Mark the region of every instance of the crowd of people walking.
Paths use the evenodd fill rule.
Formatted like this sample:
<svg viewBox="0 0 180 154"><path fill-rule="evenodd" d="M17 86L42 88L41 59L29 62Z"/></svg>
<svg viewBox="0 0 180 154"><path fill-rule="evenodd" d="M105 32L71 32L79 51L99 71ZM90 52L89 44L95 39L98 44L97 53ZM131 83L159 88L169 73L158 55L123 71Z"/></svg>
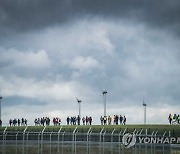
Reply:
<svg viewBox="0 0 180 154"><path fill-rule="evenodd" d="M79 115L77 116L68 116L66 119L67 126L68 125L92 125L93 120L92 117L93 116L83 116L82 119ZM101 116L100 119L101 125L112 125L112 124L116 125L120 124L121 125L125 125L126 123L126 117L121 115L120 116L116 115L112 116ZM35 126L49 126L51 121L51 119L48 117L44 117L40 118L36 118L34 121ZM11 118L9 121L9 125L12 126L27 126L27 119L23 118L19 119L14 118L13 121ZM56 126L58 126L62 124L61 118L55 117L52 120L53 125ZM178 123L180 122L180 115L176 116L169 115L169 121L171 125L172 118L173 119L177 119ZM0 126L2 126L2 122L0 119Z"/></svg>
<svg viewBox="0 0 180 154"><path fill-rule="evenodd" d="M27 119L23 118L19 119L14 118L13 121L11 118L9 121L9 125L12 126L27 126Z"/></svg>
<svg viewBox="0 0 180 154"><path fill-rule="evenodd" d="M82 124L85 125L92 125L92 118L93 117L89 116L90 117L86 116L81 119L79 115L77 117L75 116L70 117L68 116L66 120L68 126L69 125L80 125L81 123L82 120Z"/></svg>
<svg viewBox="0 0 180 154"><path fill-rule="evenodd" d="M34 120L35 126L46 126L44 125L49 126L50 124L50 118L48 117L44 117L40 118L37 118Z"/></svg>
<svg viewBox="0 0 180 154"><path fill-rule="evenodd" d="M100 121L101 125L113 125L111 124L118 125L126 125L126 116L119 115L115 115L113 116L102 116L100 117ZM68 116L66 119L67 126L68 125L92 125L92 120L93 120L91 116L85 116L81 118L78 114L78 116ZM9 126L25 126L29 125L26 123L28 122L27 119L23 118L19 119L14 118L9 120ZM43 117L41 118L36 118L34 121L35 126L49 126L51 121L49 117ZM179 124L180 124L180 115L178 114L169 114L168 119L170 125ZM62 122L60 118L57 117L52 119L53 125L56 126L61 125ZM0 126L2 126L2 121L0 118Z"/></svg>
<svg viewBox="0 0 180 154"><path fill-rule="evenodd" d="M111 125L113 121L114 126L115 125L119 125L117 124L124 125L126 124L126 117L121 115L120 116L116 115L112 116L114 117L108 116L101 116L100 119L101 125Z"/></svg>
<svg viewBox="0 0 180 154"><path fill-rule="evenodd" d="M178 114L171 115L173 114L169 114L168 118L170 126L171 125L176 124L180 124L180 115L179 114L177 115Z"/></svg>
<svg viewBox="0 0 180 154"><path fill-rule="evenodd" d="M57 117L55 118L53 118L53 122L54 126L62 125L61 124L61 119Z"/></svg>

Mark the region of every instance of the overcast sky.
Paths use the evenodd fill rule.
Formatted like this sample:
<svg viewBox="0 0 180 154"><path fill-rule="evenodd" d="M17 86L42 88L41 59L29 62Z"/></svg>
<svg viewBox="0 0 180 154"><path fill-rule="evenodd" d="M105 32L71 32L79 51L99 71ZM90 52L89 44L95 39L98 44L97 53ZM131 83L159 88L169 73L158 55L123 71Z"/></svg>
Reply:
<svg viewBox="0 0 180 154"><path fill-rule="evenodd" d="M99 124L99 118L103 113L103 103L102 90L106 89L108 91L107 98L107 115L121 114L127 116L127 123L134 124L139 124L143 123L143 97L147 106L147 123L166 124L169 113L179 113L180 87L180 0L153 0L149 1L143 0L138 0L134 1L130 0L66 0L18 0L14 1L10 0L0 0L0 78L2 101L2 119L4 124L7 124L10 118L20 118L25 117L32 125L35 118L46 116L53 117L61 117L64 125L67 116L73 116L78 114L78 106L76 101L76 97L82 100L82 116L92 116L95 124Z"/></svg>

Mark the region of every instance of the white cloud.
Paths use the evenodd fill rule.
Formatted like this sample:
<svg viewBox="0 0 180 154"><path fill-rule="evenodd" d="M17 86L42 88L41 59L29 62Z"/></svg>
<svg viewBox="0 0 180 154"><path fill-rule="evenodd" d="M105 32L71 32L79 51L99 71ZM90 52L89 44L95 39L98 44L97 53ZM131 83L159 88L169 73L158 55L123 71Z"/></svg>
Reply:
<svg viewBox="0 0 180 154"><path fill-rule="evenodd" d="M61 80L55 81L41 81L33 79L28 79L20 78L16 76L12 76L10 81L9 77L8 79L0 78L0 79L3 84L4 89L3 90L3 96L6 97L12 97L16 96L26 98L32 98L37 99L37 103L39 101L47 103L53 103L51 102L57 103L61 103L69 101L70 102L76 98L77 97L82 97L80 98L89 97L93 97L94 93L92 89L91 89L87 86L82 84L77 81L59 81Z"/></svg>
<svg viewBox="0 0 180 154"><path fill-rule="evenodd" d="M49 58L45 50L40 50L36 52L28 51L19 51L15 49L11 49L13 48L7 50L2 48L0 48L1 52L2 50L1 62L7 62L13 66L11 67L17 67L27 69L38 69L47 68L51 66L51 63Z"/></svg>
<svg viewBox="0 0 180 154"><path fill-rule="evenodd" d="M74 58L70 61L64 62L68 65L69 65L70 68L76 69L82 71L86 71L96 68L98 68L100 64L99 64L97 60L89 56L87 57L78 56Z"/></svg>

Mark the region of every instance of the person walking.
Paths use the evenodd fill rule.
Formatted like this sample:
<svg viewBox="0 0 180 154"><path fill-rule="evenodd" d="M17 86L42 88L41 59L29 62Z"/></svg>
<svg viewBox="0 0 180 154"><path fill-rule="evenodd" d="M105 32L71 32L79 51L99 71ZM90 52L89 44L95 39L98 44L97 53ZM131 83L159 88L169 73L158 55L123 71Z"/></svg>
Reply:
<svg viewBox="0 0 180 154"><path fill-rule="evenodd" d="M85 121L86 121L85 117L82 118L83 124L84 125L85 125Z"/></svg>
<svg viewBox="0 0 180 154"><path fill-rule="evenodd" d="M111 116L108 116L108 124L111 125L111 122L112 120Z"/></svg>
<svg viewBox="0 0 180 154"><path fill-rule="evenodd" d="M78 115L77 119L78 125L80 125L80 121L81 119L79 115Z"/></svg>
<svg viewBox="0 0 180 154"><path fill-rule="evenodd" d="M123 124L126 125L126 117L124 116L123 120Z"/></svg>
<svg viewBox="0 0 180 154"><path fill-rule="evenodd" d="M106 125L107 121L107 116L104 116L104 125Z"/></svg>
<svg viewBox="0 0 180 154"><path fill-rule="evenodd" d="M89 124L92 125L92 117L90 115L89 120Z"/></svg>
<svg viewBox="0 0 180 154"><path fill-rule="evenodd" d="M2 127L2 120L0 118L0 127Z"/></svg>
<svg viewBox="0 0 180 154"><path fill-rule="evenodd" d="M100 117L101 125L103 125L103 122L104 120L102 116Z"/></svg>
<svg viewBox="0 0 180 154"><path fill-rule="evenodd" d="M120 115L119 121L120 119L120 125L122 125L123 119L124 118Z"/></svg>
<svg viewBox="0 0 180 154"><path fill-rule="evenodd" d="M86 125L88 125L89 119L87 115L86 118Z"/></svg>
<svg viewBox="0 0 180 154"><path fill-rule="evenodd" d="M66 120L67 121L67 125L69 125L70 119L69 115Z"/></svg>
<svg viewBox="0 0 180 154"><path fill-rule="evenodd" d="M172 123L172 115L170 113L168 117L169 122L170 126Z"/></svg>
<svg viewBox="0 0 180 154"><path fill-rule="evenodd" d="M178 115L178 124L180 124L180 115Z"/></svg>

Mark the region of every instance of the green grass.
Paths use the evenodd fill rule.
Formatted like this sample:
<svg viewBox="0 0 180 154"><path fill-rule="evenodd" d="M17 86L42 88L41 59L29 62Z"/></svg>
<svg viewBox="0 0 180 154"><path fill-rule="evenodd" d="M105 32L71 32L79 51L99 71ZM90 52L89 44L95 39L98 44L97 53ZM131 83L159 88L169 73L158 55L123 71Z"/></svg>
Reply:
<svg viewBox="0 0 180 154"><path fill-rule="evenodd" d="M124 132L125 128L126 130L126 132L132 132L135 130L139 132L143 129L142 133L145 134L146 132L146 128L148 134L152 134L154 132L158 131L159 136L160 135L163 135L166 130L167 134L165 135L168 135L169 131L171 132L171 136L173 136L180 137L180 125L104 125L91 125L93 126L85 125L79 125L81 126L74 125L70 126L64 125L62 126L47 126L44 131L47 132L58 132L61 127L62 127L61 131L64 132L73 132L77 126L77 128L78 132L87 133L90 127L91 127L92 134L93 133L99 133L102 129L107 132L105 133L110 133L114 130L115 130L114 133ZM40 132L42 131L44 127L42 126L28 126L27 130L25 131L32 132ZM26 127L24 126L20 126L22 127L15 126L17 127L7 127L7 131L17 131L22 132L24 131ZM0 129L1 133L5 128L6 127L1 127Z"/></svg>

